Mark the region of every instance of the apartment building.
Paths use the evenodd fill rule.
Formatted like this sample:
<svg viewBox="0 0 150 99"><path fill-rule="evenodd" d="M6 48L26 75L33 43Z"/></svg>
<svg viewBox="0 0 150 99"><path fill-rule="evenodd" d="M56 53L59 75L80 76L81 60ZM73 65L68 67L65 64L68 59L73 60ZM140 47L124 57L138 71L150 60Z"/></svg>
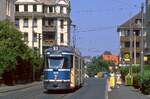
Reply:
<svg viewBox="0 0 150 99"><path fill-rule="evenodd" d="M146 20L145 22L147 35L146 39L148 48L148 50L149 54L150 52L150 0L146 0L146 16L145 14L146 18L145 16Z"/></svg>
<svg viewBox="0 0 150 99"><path fill-rule="evenodd" d="M133 65L134 64L140 64L141 54L141 29L142 23L141 25L142 21L142 14L141 12L139 13L118 27L118 29L117 29L119 33L120 43L120 62L121 66L122 64L126 65L124 64L130 64L131 61ZM148 48L147 47L146 36L147 35L145 31L144 33L144 49ZM145 28L143 29L145 30Z"/></svg>
<svg viewBox="0 0 150 99"><path fill-rule="evenodd" d="M30 47L35 49L36 50L40 51L41 55L42 54L44 49L45 49L51 45L59 45L66 46L70 45L70 26L71 22L70 15L70 2L67 0L17 0L15 4L15 24L18 29L24 34L24 40L26 44Z"/></svg>
<svg viewBox="0 0 150 99"><path fill-rule="evenodd" d="M14 22L14 4L16 0L0 0L0 20L6 20L7 19L11 21L12 22Z"/></svg>

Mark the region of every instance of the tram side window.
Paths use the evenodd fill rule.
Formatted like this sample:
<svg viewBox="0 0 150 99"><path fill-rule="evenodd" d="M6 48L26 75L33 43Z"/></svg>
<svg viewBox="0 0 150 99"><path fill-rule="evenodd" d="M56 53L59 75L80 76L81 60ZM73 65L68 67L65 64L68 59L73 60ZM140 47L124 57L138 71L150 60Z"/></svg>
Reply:
<svg viewBox="0 0 150 99"><path fill-rule="evenodd" d="M66 69L68 66L68 58L66 57L64 57L64 63L62 68Z"/></svg>
<svg viewBox="0 0 150 99"><path fill-rule="evenodd" d="M48 59L45 55L44 60L44 67L47 68L48 68Z"/></svg>
<svg viewBox="0 0 150 99"><path fill-rule="evenodd" d="M70 68L73 68L73 56L71 54L70 59Z"/></svg>
<svg viewBox="0 0 150 99"><path fill-rule="evenodd" d="M63 68L65 68L70 69L68 68L72 67L72 63L73 61L72 56L68 55L64 57L64 61Z"/></svg>
<svg viewBox="0 0 150 99"><path fill-rule="evenodd" d="M75 68L78 68L78 57L75 57Z"/></svg>

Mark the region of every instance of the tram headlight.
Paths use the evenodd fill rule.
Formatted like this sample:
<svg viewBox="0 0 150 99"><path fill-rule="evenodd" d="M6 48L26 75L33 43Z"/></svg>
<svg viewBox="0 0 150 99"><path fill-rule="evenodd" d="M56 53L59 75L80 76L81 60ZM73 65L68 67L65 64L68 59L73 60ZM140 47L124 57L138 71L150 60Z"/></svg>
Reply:
<svg viewBox="0 0 150 99"><path fill-rule="evenodd" d="M47 52L47 55L50 55L50 52Z"/></svg>

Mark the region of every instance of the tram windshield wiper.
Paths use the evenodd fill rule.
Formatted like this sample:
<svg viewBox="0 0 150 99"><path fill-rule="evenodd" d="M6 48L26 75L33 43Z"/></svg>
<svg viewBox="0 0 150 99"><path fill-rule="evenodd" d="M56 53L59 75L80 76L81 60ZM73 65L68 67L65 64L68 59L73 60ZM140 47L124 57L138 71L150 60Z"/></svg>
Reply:
<svg viewBox="0 0 150 99"><path fill-rule="evenodd" d="M62 65L64 60L63 57L50 57L48 60L49 69L50 68L60 68Z"/></svg>

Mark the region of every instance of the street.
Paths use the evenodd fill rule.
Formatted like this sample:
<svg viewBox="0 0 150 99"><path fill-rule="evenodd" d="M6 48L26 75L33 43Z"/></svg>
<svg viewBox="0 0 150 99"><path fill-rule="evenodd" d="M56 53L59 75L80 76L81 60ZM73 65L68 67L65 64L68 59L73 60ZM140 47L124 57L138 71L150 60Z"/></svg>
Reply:
<svg viewBox="0 0 150 99"><path fill-rule="evenodd" d="M43 89L43 85L42 84L28 88L22 89L16 91L12 91L3 93L0 93L0 99L107 99L106 86L105 79L91 78L85 80L84 86L77 90L73 92L65 91L52 91L48 92Z"/></svg>

